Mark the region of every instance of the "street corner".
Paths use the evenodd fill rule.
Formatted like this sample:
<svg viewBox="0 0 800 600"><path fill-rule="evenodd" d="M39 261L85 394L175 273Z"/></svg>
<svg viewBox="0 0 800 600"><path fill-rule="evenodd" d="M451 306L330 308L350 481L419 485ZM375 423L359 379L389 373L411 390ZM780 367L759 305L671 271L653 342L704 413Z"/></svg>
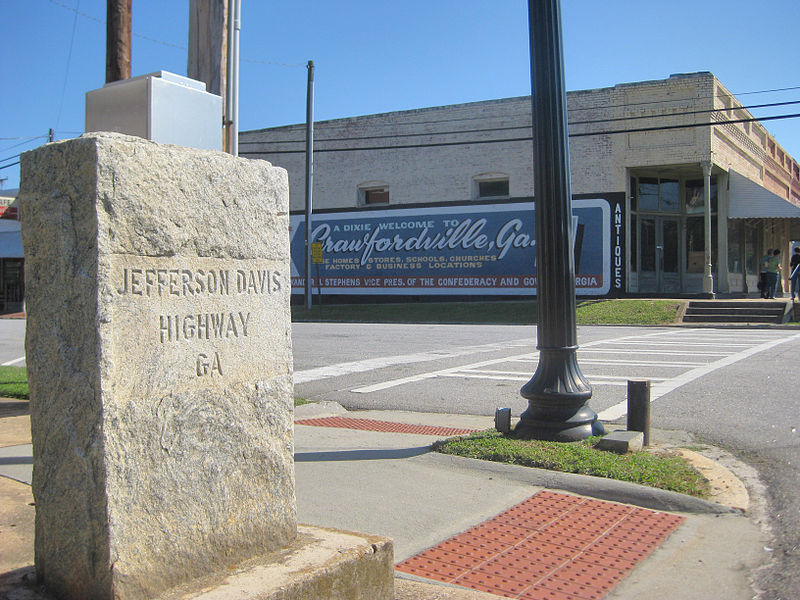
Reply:
<svg viewBox="0 0 800 600"><path fill-rule="evenodd" d="M710 489L709 500L747 513L750 506L750 496L744 482L737 477L732 471L718 462L696 451L684 448L679 448L675 451L688 462L709 481Z"/></svg>

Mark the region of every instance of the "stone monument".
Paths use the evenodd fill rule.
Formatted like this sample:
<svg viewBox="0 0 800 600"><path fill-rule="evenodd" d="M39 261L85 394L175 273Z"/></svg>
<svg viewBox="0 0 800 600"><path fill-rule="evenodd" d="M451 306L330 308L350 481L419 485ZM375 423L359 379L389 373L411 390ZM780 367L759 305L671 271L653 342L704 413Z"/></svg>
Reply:
<svg viewBox="0 0 800 600"><path fill-rule="evenodd" d="M38 579L59 598L136 600L163 596L198 597L239 577L260 588L244 598L392 598L392 542L301 527L299 537L294 492L293 411L287 175L267 162L241 159L222 153L159 144L120 134L97 133L45 146L22 156L22 235L26 261L27 353L34 455L33 490L36 503L35 562ZM336 571L323 547L339 557L349 557L347 582L336 583ZM313 581L314 562L325 562L323 583ZM311 596L301 586L332 591ZM281 588L280 596L269 595L272 584Z"/></svg>

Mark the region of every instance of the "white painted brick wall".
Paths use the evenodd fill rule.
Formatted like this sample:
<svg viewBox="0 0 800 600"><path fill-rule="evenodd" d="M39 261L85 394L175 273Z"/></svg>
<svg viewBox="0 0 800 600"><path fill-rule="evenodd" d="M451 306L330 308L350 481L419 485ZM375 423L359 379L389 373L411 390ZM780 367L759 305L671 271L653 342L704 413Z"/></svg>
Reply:
<svg viewBox="0 0 800 600"><path fill-rule="evenodd" d="M529 96L317 122L315 126L314 209L352 208L358 206L358 186L375 180L389 184L391 206L433 202L459 202L474 198L474 177L484 173L507 173L511 197L527 197L533 194L532 144L530 140L495 143L469 143L478 141L530 138L531 109ZM713 128L701 127L569 138L573 194L626 192L629 169L690 165L697 167L713 153L714 164L726 170L732 168L763 185L764 150L754 125L748 133L742 124ZM711 73L698 73L605 88L568 93L570 134L682 124L709 122L711 113L683 114L723 107L727 91ZM263 158L289 171L291 209L302 210L305 200L304 124L240 133L240 151L243 156ZM585 124L580 122L623 118L627 120ZM739 114L733 109L720 118L736 118ZM397 148L417 144L439 144L427 147ZM349 151L325 152L332 147ZM295 153L278 153L274 150L291 150Z"/></svg>

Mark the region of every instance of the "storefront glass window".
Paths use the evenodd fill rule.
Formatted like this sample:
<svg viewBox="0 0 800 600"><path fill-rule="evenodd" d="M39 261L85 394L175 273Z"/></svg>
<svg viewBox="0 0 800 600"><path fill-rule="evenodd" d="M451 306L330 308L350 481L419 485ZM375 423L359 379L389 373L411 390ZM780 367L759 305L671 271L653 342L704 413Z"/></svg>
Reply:
<svg viewBox="0 0 800 600"><path fill-rule="evenodd" d="M680 197L679 192L680 188L678 180L661 179L659 184L660 198L660 210L666 212L679 212L680 208Z"/></svg>
<svg viewBox="0 0 800 600"><path fill-rule="evenodd" d="M654 211L658 210L658 191L659 193L658 178L653 178L641 177L638 181L638 205L637 210L644 211Z"/></svg>
<svg viewBox="0 0 800 600"><path fill-rule="evenodd" d="M686 181L686 210L687 214L704 214L704 202L703 179L696 180L690 180ZM717 211L717 190L716 177L711 177L711 212L714 213Z"/></svg>

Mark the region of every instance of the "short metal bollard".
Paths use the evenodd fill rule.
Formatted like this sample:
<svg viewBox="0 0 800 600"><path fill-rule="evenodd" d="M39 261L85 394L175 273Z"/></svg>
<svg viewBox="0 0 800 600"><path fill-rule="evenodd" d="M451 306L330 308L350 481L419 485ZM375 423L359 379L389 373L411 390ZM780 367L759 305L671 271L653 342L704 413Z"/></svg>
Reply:
<svg viewBox="0 0 800 600"><path fill-rule="evenodd" d="M627 380L628 407L628 416L627 429L631 431L637 431L643 433L645 447L649 445L650 439L650 386L651 382L648 380Z"/></svg>
<svg viewBox="0 0 800 600"><path fill-rule="evenodd" d="M511 408L497 408L495 412L495 429L499 432L504 434L510 432L511 428Z"/></svg>

